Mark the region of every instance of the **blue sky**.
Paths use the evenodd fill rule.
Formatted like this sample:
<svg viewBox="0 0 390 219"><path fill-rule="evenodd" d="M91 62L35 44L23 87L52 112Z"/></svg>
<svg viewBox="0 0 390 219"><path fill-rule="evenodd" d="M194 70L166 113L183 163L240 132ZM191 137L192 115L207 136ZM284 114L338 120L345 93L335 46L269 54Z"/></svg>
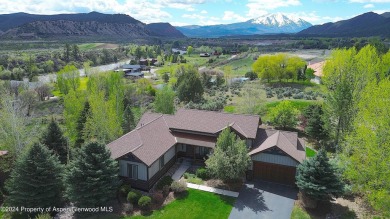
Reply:
<svg viewBox="0 0 390 219"><path fill-rule="evenodd" d="M185 25L207 25L232 23L244 21L270 13L280 12L297 16L302 18L313 24L319 24L347 19L366 12L373 11L379 13L390 11L390 0L69 0L65 1L51 0L0 0L0 13L5 14L19 12L23 12L41 14L74 13L96 11L104 13L120 13L127 14L145 23L158 22L169 22L174 25L178 26Z"/></svg>

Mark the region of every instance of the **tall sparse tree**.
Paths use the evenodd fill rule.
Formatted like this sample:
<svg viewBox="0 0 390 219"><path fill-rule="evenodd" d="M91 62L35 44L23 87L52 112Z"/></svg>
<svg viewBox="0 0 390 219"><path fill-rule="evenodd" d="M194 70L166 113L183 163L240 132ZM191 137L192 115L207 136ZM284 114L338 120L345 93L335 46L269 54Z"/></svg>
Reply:
<svg viewBox="0 0 390 219"><path fill-rule="evenodd" d="M206 161L206 166L210 173L216 177L223 180L228 180L239 179L245 172L249 166L251 161L249 156L247 147L244 140L239 139L235 133L231 132L230 128L226 128L226 129L222 131L217 140L216 147L214 151Z"/></svg>
<svg viewBox="0 0 390 219"><path fill-rule="evenodd" d="M192 56L191 55L193 52L193 47L192 46L188 46L187 48L187 52L188 56Z"/></svg>
<svg viewBox="0 0 390 219"><path fill-rule="evenodd" d="M162 113L165 114L174 114L175 108L174 104L175 92L167 85L168 86L164 86L161 90L158 90L156 94L156 98L154 103L156 112Z"/></svg>
<svg viewBox="0 0 390 219"><path fill-rule="evenodd" d="M124 133L127 133L131 131L136 127L135 118L134 114L130 106L131 105L127 105L124 112L124 115L122 127Z"/></svg>
<svg viewBox="0 0 390 219"><path fill-rule="evenodd" d="M70 163L68 168L64 175L64 180L66 188L65 190L65 194L68 199L78 207L96 207L105 206L109 200L115 197L116 191L119 185L119 181L118 172L119 172L118 163L110 157L110 152L104 144L93 142L91 142L82 147L73 161Z"/></svg>
<svg viewBox="0 0 390 219"><path fill-rule="evenodd" d="M77 135L75 143L76 148L77 147L81 147L84 142L84 131L87 119L89 115L90 111L90 106L88 100L84 103L84 107L80 114L80 115L77 121L76 131Z"/></svg>

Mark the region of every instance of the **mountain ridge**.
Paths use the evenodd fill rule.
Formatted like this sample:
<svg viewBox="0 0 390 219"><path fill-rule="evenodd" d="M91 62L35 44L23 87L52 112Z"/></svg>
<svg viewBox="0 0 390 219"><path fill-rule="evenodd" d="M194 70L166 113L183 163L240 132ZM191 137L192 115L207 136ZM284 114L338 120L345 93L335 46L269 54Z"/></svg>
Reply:
<svg viewBox="0 0 390 219"><path fill-rule="evenodd" d="M121 38L165 37L181 38L185 36L168 23L158 23L146 24L128 15L122 14L105 14L97 12L92 12L88 13L67 14L45 15L37 15L25 13L4 14L0 15L0 37L9 39L22 38L45 38L65 36L88 36Z"/></svg>
<svg viewBox="0 0 390 219"><path fill-rule="evenodd" d="M373 12L368 12L357 16L350 19L338 21L333 23L331 22L320 25L316 25L308 28L297 33L298 36L317 36L340 37L348 36L353 37L358 37L381 36L390 36L390 18L386 18L385 16L377 14Z"/></svg>

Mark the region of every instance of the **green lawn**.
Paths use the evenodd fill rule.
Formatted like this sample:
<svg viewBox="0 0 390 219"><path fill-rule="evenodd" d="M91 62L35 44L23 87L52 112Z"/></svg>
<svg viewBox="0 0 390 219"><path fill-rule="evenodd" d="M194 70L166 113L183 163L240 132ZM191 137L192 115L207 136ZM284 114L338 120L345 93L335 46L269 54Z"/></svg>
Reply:
<svg viewBox="0 0 390 219"><path fill-rule="evenodd" d="M159 210L154 211L151 215L147 216L140 216L128 217L124 219L138 219L142 218L165 219L172 219L176 218L187 219L209 219L207 218L213 219L217 218L219 219L228 218L234 204L235 198L223 196L211 193L192 189L188 189L188 196L182 199L178 199Z"/></svg>
<svg viewBox="0 0 390 219"><path fill-rule="evenodd" d="M292 212L291 217L291 219L311 219L312 217L306 212L298 206L295 205Z"/></svg>
<svg viewBox="0 0 390 219"><path fill-rule="evenodd" d="M314 157L315 156L317 152L309 147L306 147L306 156L309 157Z"/></svg>

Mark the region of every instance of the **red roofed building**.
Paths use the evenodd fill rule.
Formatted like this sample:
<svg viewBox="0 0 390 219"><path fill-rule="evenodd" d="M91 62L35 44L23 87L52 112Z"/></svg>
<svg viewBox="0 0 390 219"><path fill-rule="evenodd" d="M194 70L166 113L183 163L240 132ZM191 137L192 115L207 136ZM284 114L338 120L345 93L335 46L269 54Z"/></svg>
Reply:
<svg viewBox="0 0 390 219"><path fill-rule="evenodd" d="M131 183L133 187L145 190L149 190L157 181L176 161L180 157L185 157L193 159L204 159L214 148L218 137L222 130L229 127L242 139L246 141L253 162L251 168L254 178L295 185L295 178L296 166L305 159L304 142L298 138L297 133L273 130L267 130L259 128L261 122L259 116L253 115L232 114L210 111L180 109L173 115L150 113L145 113L140 120L136 128L108 145L112 158L118 160L120 168L120 176Z"/></svg>

